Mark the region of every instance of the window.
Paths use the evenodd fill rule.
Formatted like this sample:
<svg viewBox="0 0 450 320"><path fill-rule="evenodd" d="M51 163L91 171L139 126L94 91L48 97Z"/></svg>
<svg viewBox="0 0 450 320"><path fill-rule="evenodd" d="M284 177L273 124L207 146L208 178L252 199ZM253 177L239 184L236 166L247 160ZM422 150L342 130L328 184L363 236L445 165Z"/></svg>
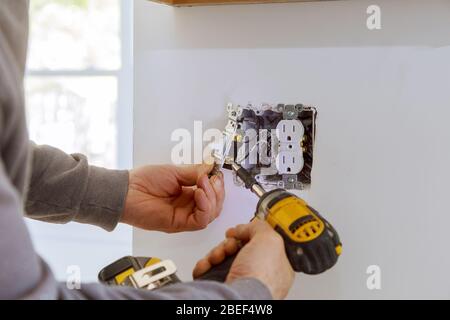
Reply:
<svg viewBox="0 0 450 320"><path fill-rule="evenodd" d="M31 139L39 144L48 144L70 153L78 152L87 155L91 164L111 168L131 168L132 141L132 58L131 45L132 1L126 0L30 0L30 28L27 73L25 83L28 127ZM66 279L67 268L72 265L80 266L82 281L94 281L100 268L123 255L130 254L131 246L131 229L123 226L119 227L112 233L107 233L98 228L74 223L62 226L30 221L29 225L36 248L50 265L60 281Z"/></svg>

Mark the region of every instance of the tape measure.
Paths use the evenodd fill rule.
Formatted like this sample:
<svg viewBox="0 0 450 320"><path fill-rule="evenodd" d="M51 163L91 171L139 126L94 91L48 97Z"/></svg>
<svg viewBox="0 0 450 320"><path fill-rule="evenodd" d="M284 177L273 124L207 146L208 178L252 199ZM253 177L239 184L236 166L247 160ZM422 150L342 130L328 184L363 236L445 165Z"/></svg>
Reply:
<svg viewBox="0 0 450 320"><path fill-rule="evenodd" d="M177 268L171 260L163 260L153 257L140 257L126 256L116 261L102 269L98 274L98 278L101 283L111 286L130 286L136 288L151 290L175 283L180 282L179 278L176 275Z"/></svg>

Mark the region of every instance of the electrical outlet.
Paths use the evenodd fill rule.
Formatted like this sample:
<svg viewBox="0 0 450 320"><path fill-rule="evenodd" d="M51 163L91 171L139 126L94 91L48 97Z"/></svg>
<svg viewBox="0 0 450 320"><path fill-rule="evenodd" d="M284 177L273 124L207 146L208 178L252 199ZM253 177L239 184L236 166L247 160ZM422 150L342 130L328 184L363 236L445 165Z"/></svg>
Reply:
<svg viewBox="0 0 450 320"><path fill-rule="evenodd" d="M302 154L297 151L291 152L293 151L280 151L276 158L276 166L280 174L298 174L302 169L304 164L304 160Z"/></svg>
<svg viewBox="0 0 450 320"><path fill-rule="evenodd" d="M301 147L301 143L304 133L304 127L300 120L295 119L290 120L282 120L277 124L276 133L278 141L278 154L276 158L276 164L279 174L297 174L302 170L304 163Z"/></svg>
<svg viewBox="0 0 450 320"><path fill-rule="evenodd" d="M286 143L295 144L299 145L304 134L304 127L302 123L296 119L291 120L281 120L277 125L276 131L278 139L280 143Z"/></svg>

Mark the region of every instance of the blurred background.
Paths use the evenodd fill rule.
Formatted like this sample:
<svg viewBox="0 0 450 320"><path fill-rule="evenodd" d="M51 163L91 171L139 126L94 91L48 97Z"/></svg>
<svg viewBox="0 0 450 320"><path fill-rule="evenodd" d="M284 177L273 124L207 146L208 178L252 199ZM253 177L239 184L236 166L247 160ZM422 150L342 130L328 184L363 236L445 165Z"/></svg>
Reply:
<svg viewBox="0 0 450 320"><path fill-rule="evenodd" d="M48 144L70 153L84 153L92 164L113 169L129 169L132 164L132 80L132 1L126 0L30 0L30 27L27 71L25 83L28 127L31 139L39 144ZM27 220L38 251L50 265L59 280L65 281L68 275L68 267L74 265L80 267L82 281L95 281L100 268L118 258L131 253L131 228L121 225L111 234L99 228L81 224L55 225Z"/></svg>

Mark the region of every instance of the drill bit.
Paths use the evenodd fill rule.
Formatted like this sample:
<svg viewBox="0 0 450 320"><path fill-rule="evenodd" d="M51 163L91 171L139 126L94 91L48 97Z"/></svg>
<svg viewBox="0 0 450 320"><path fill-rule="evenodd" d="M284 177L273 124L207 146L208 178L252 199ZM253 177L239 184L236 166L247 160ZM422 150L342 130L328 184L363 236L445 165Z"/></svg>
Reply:
<svg viewBox="0 0 450 320"><path fill-rule="evenodd" d="M246 188L250 190L258 196L259 198L263 196L266 192L264 189L248 171L234 162L231 165L232 169L236 172L237 176L242 180Z"/></svg>

